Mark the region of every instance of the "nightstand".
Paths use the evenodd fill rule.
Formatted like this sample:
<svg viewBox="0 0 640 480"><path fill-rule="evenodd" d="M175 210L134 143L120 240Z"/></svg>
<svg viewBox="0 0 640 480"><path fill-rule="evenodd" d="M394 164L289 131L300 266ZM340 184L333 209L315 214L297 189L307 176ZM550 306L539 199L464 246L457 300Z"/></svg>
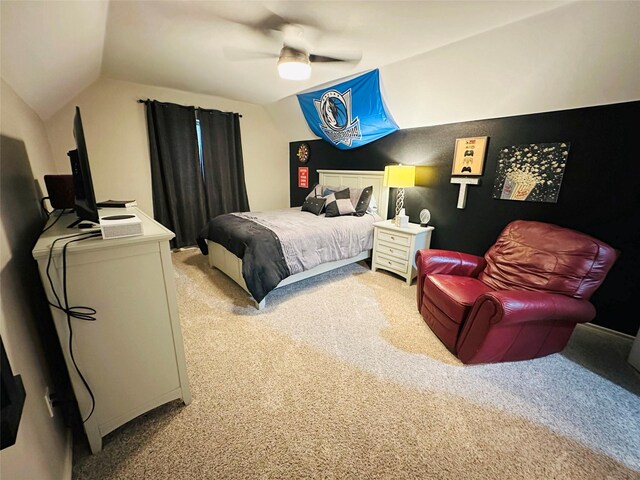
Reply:
<svg viewBox="0 0 640 480"><path fill-rule="evenodd" d="M410 223L408 227L402 228L393 224L393 220L374 222L374 240L372 264L372 270L382 269L392 272L405 278L409 286L417 273L415 266L415 255L417 250L429 248L433 226L422 227L418 224Z"/></svg>

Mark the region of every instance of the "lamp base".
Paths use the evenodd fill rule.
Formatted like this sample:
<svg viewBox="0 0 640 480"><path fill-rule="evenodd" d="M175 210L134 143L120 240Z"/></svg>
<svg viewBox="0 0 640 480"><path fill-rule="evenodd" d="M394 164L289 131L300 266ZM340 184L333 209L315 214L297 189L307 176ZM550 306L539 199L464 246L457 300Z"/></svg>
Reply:
<svg viewBox="0 0 640 480"><path fill-rule="evenodd" d="M404 188L398 188L397 191L396 201L395 218L399 217L400 212L404 206L405 190Z"/></svg>

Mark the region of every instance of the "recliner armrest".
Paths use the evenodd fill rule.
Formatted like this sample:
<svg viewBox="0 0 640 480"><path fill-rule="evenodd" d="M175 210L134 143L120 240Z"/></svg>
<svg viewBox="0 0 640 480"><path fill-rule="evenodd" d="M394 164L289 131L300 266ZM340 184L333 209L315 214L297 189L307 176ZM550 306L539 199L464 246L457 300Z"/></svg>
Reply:
<svg viewBox="0 0 640 480"><path fill-rule="evenodd" d="M574 298L559 294L540 292L497 290L480 295L474 304L456 344L457 356L465 363L487 363L526 359L560 351L566 344L576 324L588 322L595 317L596 311L588 300ZM536 353L531 353L531 348L538 349Z"/></svg>
<svg viewBox="0 0 640 480"><path fill-rule="evenodd" d="M596 313L595 307L587 300L573 298L565 295L531 291L508 291L504 290L485 293L477 299L469 317L471 321L473 316L481 311L483 302L491 302L495 310L490 321L492 324L501 323L517 324L546 319L558 319L569 322L582 323L588 322L594 318Z"/></svg>
<svg viewBox="0 0 640 480"><path fill-rule="evenodd" d="M536 337L536 330L544 325L556 330L555 334L562 338L551 351L559 351L566 344L575 324L588 322L594 318L596 313L595 309L589 301L552 293L528 291L506 291L502 290L485 293L478 297L465 323L456 345L457 355L465 363L483 363L512 359L511 346L519 334L527 335L528 328Z"/></svg>
<svg viewBox="0 0 640 480"><path fill-rule="evenodd" d="M465 253L446 250L432 249L425 249L416 251L417 285L417 300L418 310L421 311L422 295L422 291L424 283L424 279L427 274L444 274L464 276L477 277L484 268L486 263L483 257Z"/></svg>
<svg viewBox="0 0 640 480"><path fill-rule="evenodd" d="M477 277L480 272L484 269L486 263L483 257L465 253L446 250L430 249L416 251L416 266L419 272L421 271L425 274L442 274L466 276Z"/></svg>

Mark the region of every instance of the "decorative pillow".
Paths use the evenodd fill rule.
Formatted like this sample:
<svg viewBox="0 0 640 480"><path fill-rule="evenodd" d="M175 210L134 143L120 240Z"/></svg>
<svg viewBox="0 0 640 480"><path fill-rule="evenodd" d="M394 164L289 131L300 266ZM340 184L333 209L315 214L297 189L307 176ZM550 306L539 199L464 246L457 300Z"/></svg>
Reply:
<svg viewBox="0 0 640 480"><path fill-rule="evenodd" d="M335 186L316 184L308 194L306 198L315 197L326 197L331 194L348 188L350 192L350 198L355 210L357 208L358 202L364 189L354 187L340 186ZM375 198L372 194L366 213L377 213L378 209L377 203Z"/></svg>
<svg viewBox="0 0 640 480"><path fill-rule="evenodd" d="M312 213L316 215L320 215L325 205L326 199L321 197L318 198L314 197L308 197L302 206L302 211L306 211Z"/></svg>
<svg viewBox="0 0 640 480"><path fill-rule="evenodd" d="M351 198L351 202L353 205L353 209L354 207L355 209L358 204L358 200L360 199L360 195L362 194L362 188L354 187L349 187L349 198ZM348 188L346 187L340 187L340 191L344 188Z"/></svg>
<svg viewBox="0 0 640 480"><path fill-rule="evenodd" d="M325 212L326 210L326 217L333 217L345 215L350 215L356 212L350 199L349 188L329 195L326 199Z"/></svg>
<svg viewBox="0 0 640 480"><path fill-rule="evenodd" d="M355 187L348 187L350 189L350 198L353 205L357 211L357 206L361 196L364 189ZM366 213L373 213L377 212L377 205L373 196L371 196L370 208L372 204L374 209L368 208ZM347 188L346 186L342 186L337 190L341 190Z"/></svg>
<svg viewBox="0 0 640 480"><path fill-rule="evenodd" d="M364 188L361 193L356 205L355 206L355 211L354 216L362 216L367 213L370 202L372 198L373 188L372 186L367 186L369 187Z"/></svg>
<svg viewBox="0 0 640 480"><path fill-rule="evenodd" d="M344 187L330 186L326 185L317 184L308 194L306 198L313 197L321 197L326 196L323 192L327 189L332 190L330 191L336 192L341 190L346 187Z"/></svg>
<svg viewBox="0 0 640 480"><path fill-rule="evenodd" d="M366 213L373 214L377 214L378 212L378 207L377 202L375 196L371 195L370 202Z"/></svg>

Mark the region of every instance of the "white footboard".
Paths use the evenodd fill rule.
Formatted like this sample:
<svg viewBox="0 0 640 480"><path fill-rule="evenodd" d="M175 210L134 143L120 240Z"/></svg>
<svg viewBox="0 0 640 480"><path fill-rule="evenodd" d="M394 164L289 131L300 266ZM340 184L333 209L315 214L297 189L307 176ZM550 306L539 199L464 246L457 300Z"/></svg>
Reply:
<svg viewBox="0 0 640 480"><path fill-rule="evenodd" d="M216 268L224 273L233 280L248 293L250 293L242 275L242 260L240 259L220 244L207 240L209 251L208 259L210 267Z"/></svg>
<svg viewBox="0 0 640 480"><path fill-rule="evenodd" d="M224 273L242 288L251 296L242 275L242 260L237 257L220 244L207 240L209 251L208 259L210 267L216 268ZM326 263L317 266L312 269L290 276L282 280L276 287L277 288L297 282L332 270L353 263L369 258L372 252L368 250L350 258ZM253 300L260 311L265 305L265 298L259 303Z"/></svg>

